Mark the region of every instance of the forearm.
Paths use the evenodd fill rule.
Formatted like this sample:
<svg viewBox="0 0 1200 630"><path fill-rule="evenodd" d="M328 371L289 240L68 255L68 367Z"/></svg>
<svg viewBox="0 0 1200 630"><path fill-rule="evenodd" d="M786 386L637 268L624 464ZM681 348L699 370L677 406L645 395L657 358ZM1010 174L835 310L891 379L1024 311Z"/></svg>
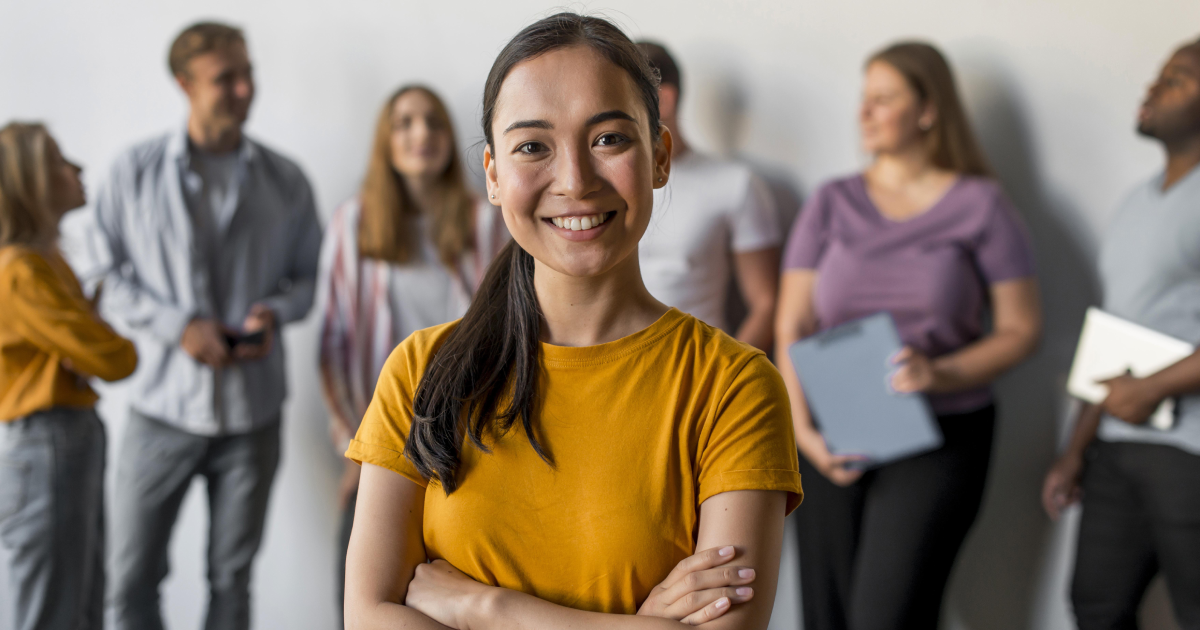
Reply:
<svg viewBox="0 0 1200 630"><path fill-rule="evenodd" d="M262 304L274 312L279 326L303 319L309 311L314 301L316 282L314 277L304 277L306 278L293 279L287 289L271 295L258 302Z"/></svg>
<svg viewBox="0 0 1200 630"><path fill-rule="evenodd" d="M1029 356L1036 347L1037 335L1022 331L997 331L955 352L935 358L933 362L934 372L934 383L929 391L935 393L948 393L970 389L988 384Z"/></svg>
<svg viewBox="0 0 1200 630"><path fill-rule="evenodd" d="M346 630L452 630L408 606L384 601L371 605L355 607L347 605L345 612Z"/></svg>
<svg viewBox="0 0 1200 630"><path fill-rule="evenodd" d="M1063 457L1075 457L1082 458L1084 452L1094 439L1097 433L1102 413L1102 406L1089 403L1082 403L1077 419L1069 440L1062 454Z"/></svg>
<svg viewBox="0 0 1200 630"><path fill-rule="evenodd" d="M1159 399L1164 399L1200 391L1200 352L1197 352L1158 372L1143 379Z"/></svg>
<svg viewBox="0 0 1200 630"><path fill-rule="evenodd" d="M771 302L752 306L749 312L739 327L736 333L736 339L767 352L771 349L773 338L773 325L775 305L773 299Z"/></svg>
<svg viewBox="0 0 1200 630"><path fill-rule="evenodd" d="M162 299L133 280L114 270L104 277L104 291L101 302L110 308L103 309L106 315L119 320L135 330L148 330L161 341L170 344L177 344L181 339L183 331L194 316L193 312Z"/></svg>
<svg viewBox="0 0 1200 630"><path fill-rule="evenodd" d="M463 630L508 630L514 628L525 630L560 630L567 627L576 630L672 630L690 627L680 622L658 617L599 613L578 610L554 604L530 595L513 590L496 588L489 592L481 606L473 607L472 615Z"/></svg>

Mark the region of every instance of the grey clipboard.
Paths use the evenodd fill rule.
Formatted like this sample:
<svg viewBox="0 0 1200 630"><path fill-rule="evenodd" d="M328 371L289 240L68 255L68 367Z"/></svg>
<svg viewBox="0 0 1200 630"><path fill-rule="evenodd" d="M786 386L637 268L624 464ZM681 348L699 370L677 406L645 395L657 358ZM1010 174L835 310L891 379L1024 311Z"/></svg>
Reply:
<svg viewBox="0 0 1200 630"><path fill-rule="evenodd" d="M880 313L844 324L795 343L789 349L789 356L796 370L809 406L831 452L840 455L858 455L866 458L860 468L871 468L938 448L943 444L943 437L923 395L897 393L890 387L889 380L896 367L890 360L902 347L894 322L888 313Z"/></svg>

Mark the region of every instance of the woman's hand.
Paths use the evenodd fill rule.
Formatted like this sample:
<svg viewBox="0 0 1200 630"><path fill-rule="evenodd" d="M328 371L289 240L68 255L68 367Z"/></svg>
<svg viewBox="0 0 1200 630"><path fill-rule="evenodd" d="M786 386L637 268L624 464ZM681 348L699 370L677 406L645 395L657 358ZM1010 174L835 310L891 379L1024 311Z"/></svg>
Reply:
<svg viewBox="0 0 1200 630"><path fill-rule="evenodd" d="M722 616L730 609L732 604L748 602L753 596L753 589L747 585L753 582L755 577L754 570L748 567L724 566L735 558L736 551L733 545L701 551L679 562L663 582L656 586L638 611L638 615L672 619L688 625L699 625Z"/></svg>
<svg viewBox="0 0 1200 630"><path fill-rule="evenodd" d="M932 390L937 380L937 374L932 360L910 346L906 346L892 357L892 363L900 366L892 375L890 381L891 386L896 392L905 393L927 392Z"/></svg>
<svg viewBox="0 0 1200 630"><path fill-rule="evenodd" d="M1108 387L1108 394L1102 404L1104 411L1117 418L1131 424L1140 425L1146 423L1164 399L1150 385L1148 380L1125 374L1120 376L1098 382Z"/></svg>
<svg viewBox="0 0 1200 630"><path fill-rule="evenodd" d="M864 471L848 467L853 463L865 461L863 457L851 455L836 455L830 452L821 433L811 429L796 432L798 447L806 459L824 476L836 485L844 487L854 484L862 475Z"/></svg>
<svg viewBox="0 0 1200 630"><path fill-rule="evenodd" d="M1044 481L1042 495L1043 507L1052 520L1058 520L1063 510L1079 500L1081 496L1080 480L1083 467L1083 461L1081 456L1075 453L1068 452L1061 456L1054 464L1048 472Z"/></svg>
<svg viewBox="0 0 1200 630"><path fill-rule="evenodd" d="M414 577L409 584L405 601L406 606L412 608L443 625L458 630L468 630L468 611L478 609L483 599L492 588L477 582L461 572L444 560L436 560L431 563L423 563L416 566Z"/></svg>

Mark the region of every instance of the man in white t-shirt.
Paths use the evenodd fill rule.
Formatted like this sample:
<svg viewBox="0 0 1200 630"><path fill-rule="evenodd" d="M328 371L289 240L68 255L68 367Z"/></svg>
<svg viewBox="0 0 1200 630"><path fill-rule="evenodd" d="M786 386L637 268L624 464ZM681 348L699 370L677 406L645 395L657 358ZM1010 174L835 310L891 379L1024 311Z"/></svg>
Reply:
<svg viewBox="0 0 1200 630"><path fill-rule="evenodd" d="M640 243L640 258L644 283L655 297L733 335L740 340L767 351L772 344L782 229L768 186L744 165L692 152L682 134L677 119L681 90L680 75L677 64L662 45L642 41L638 45L661 76L659 109L662 123L670 129L674 142L670 183L655 192L654 215ZM727 321L730 287L736 285L748 312L740 323Z"/></svg>

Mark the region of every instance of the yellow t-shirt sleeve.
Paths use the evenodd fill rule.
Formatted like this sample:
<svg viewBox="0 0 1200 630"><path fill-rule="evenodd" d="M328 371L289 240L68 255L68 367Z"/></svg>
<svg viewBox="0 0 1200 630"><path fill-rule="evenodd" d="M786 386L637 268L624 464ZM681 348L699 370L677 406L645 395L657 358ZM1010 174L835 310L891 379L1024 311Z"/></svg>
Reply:
<svg viewBox="0 0 1200 630"><path fill-rule="evenodd" d="M393 471L425 488L429 482L404 455L404 446L412 423L413 397L427 361L420 355L414 335L397 346L386 362L376 386L373 397L356 434L344 456L359 463L370 463Z"/></svg>
<svg viewBox="0 0 1200 630"><path fill-rule="evenodd" d="M787 513L791 513L802 501L803 495L788 396L780 374L764 355L756 354L735 375L723 393L703 437L699 454L699 504L719 493L740 490L771 490L788 492Z"/></svg>

